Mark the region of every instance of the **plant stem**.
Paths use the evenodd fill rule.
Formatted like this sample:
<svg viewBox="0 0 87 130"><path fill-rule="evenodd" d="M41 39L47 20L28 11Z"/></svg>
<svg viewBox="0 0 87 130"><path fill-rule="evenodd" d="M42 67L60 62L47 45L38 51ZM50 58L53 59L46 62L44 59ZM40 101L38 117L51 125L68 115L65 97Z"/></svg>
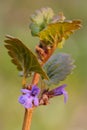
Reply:
<svg viewBox="0 0 87 130"><path fill-rule="evenodd" d="M31 122L33 110L35 108L30 108L32 109L25 109L25 112L23 125L22 130L30 130Z"/></svg>
<svg viewBox="0 0 87 130"><path fill-rule="evenodd" d="M30 126L31 126L32 113L33 114L34 107L29 109L25 109L25 115L24 115L23 127L22 127L22 130L30 130ZM39 74L35 73L32 80L32 85L36 85L38 82L39 81L39 78L40 77ZM25 80L24 80L25 81ZM24 83L25 83L25 82Z"/></svg>
<svg viewBox="0 0 87 130"><path fill-rule="evenodd" d="M45 65L46 61L48 61L48 60L51 56L57 47L57 45L55 43L54 45L49 52L42 63L42 67L44 63Z"/></svg>
<svg viewBox="0 0 87 130"><path fill-rule="evenodd" d="M38 73L34 73L34 75L32 81L32 85L37 85L39 81L40 75Z"/></svg>
<svg viewBox="0 0 87 130"><path fill-rule="evenodd" d="M25 109L25 112L23 125L22 130L30 130L31 122L33 110L35 108L31 108L29 109ZM34 73L33 80L32 78L32 83L30 84L34 85L37 85L39 81L40 75L38 73ZM56 48L56 46L54 46L45 58L43 62L42 60L41 66L43 66L43 65L50 57L55 50ZM26 81L25 77L22 82L23 85L25 85Z"/></svg>

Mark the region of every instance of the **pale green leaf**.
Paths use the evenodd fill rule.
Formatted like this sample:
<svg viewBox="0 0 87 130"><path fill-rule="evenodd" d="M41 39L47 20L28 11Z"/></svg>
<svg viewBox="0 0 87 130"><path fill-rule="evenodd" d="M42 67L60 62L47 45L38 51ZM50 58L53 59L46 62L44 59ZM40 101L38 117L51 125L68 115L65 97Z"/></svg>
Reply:
<svg viewBox="0 0 87 130"><path fill-rule="evenodd" d="M67 76L68 75L71 73L75 66L74 63L73 59L71 58L69 54L63 53L58 53L60 54L56 54L51 57L44 66L44 68L47 73L47 75L48 75L50 80L46 81L46 83L50 85L54 84L58 84L60 81L64 80Z"/></svg>
<svg viewBox="0 0 87 130"><path fill-rule="evenodd" d="M38 10L32 15L31 15L30 19L31 17L31 22L30 26L29 26L31 30L31 34L34 36L37 36L39 32L45 28L51 21L54 15L54 13L52 9L48 7L49 8L42 8L39 10Z"/></svg>

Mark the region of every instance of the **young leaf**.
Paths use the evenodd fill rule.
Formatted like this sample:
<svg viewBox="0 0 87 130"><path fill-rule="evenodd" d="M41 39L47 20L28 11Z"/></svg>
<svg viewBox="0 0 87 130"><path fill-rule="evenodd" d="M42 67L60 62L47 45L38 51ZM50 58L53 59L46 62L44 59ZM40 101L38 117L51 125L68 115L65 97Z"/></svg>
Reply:
<svg viewBox="0 0 87 130"><path fill-rule="evenodd" d="M71 59L70 55L69 55L65 53L58 53L60 54L56 54L51 57L44 66L45 71L46 69L47 75L48 75L50 80L46 81L46 82L48 85L57 84L61 81L65 79L67 76L68 75L71 73L74 68L75 67L73 63L75 62Z"/></svg>
<svg viewBox="0 0 87 130"><path fill-rule="evenodd" d="M26 77L29 73L34 72L41 74L41 76L45 78L45 79L49 79L48 78L45 72L41 67L41 66L38 61L36 57L31 51L31 50L26 47L19 39L9 36L6 36L7 39L5 41L6 45L4 46L8 49L8 53L12 58L12 62L16 65L18 70L23 71L23 73Z"/></svg>
<svg viewBox="0 0 87 130"><path fill-rule="evenodd" d="M35 14L31 15L31 24L30 25L31 33L33 36L37 36L39 32L43 30L51 21L54 15L54 13L52 9L50 8L41 8L41 9L36 11Z"/></svg>
<svg viewBox="0 0 87 130"><path fill-rule="evenodd" d="M62 42L63 44L62 40L63 41L69 37L75 30L80 29L81 25L81 21L77 20L73 20L75 21L64 21L60 22L60 21L56 23L52 23L46 26L48 27L46 28L40 32L39 32L38 36L39 36L41 41L44 41L45 44L49 44L54 45L55 44L59 46L57 47L62 47L63 46Z"/></svg>

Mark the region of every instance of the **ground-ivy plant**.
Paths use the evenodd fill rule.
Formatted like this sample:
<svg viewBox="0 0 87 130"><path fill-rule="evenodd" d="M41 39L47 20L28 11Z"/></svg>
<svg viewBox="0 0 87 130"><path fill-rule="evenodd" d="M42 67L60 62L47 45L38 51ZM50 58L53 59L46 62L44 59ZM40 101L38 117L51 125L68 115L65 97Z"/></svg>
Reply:
<svg viewBox="0 0 87 130"><path fill-rule="evenodd" d="M25 113L23 125L22 130L30 130L31 119L33 110L37 107L43 105L45 106L49 104L50 99L55 97L57 96L64 95L64 102L66 102L68 98L68 95L66 89L65 91L66 84L59 86L60 81L64 80L67 76L71 73L75 66L74 61L69 54L63 53L61 53L53 54L56 49L64 47L64 43L66 39L70 37L70 35L80 28L81 26L81 21L79 20L66 20L66 19L62 12L61 12L57 15L56 16L51 8L40 8L42 9L36 11L30 18L31 20L30 26L32 36L35 36L39 38L39 42L37 46L36 44L35 50L35 54L27 47L17 38L7 35L5 41L5 46L8 51L9 56L12 58L12 63L16 65L17 68L20 72L21 77L22 75L22 86L21 93L22 93L18 100L21 105L25 108ZM31 76L31 82L28 82L27 78ZM56 86L53 89L52 86Z"/></svg>

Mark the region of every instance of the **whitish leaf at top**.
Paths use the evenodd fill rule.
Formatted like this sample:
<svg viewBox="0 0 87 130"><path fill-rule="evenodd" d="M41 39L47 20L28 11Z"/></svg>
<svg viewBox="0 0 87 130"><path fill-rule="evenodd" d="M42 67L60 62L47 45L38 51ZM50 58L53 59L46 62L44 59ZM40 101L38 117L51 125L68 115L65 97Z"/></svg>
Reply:
<svg viewBox="0 0 87 130"><path fill-rule="evenodd" d="M36 10L36 12L32 15L31 15L30 19L31 17L31 22L30 26L29 26L31 30L31 34L34 36L37 36L40 31L41 31L51 22L54 15L54 13L52 9L48 7L46 8L41 8L40 10Z"/></svg>
<svg viewBox="0 0 87 130"><path fill-rule="evenodd" d="M44 68L47 73L47 75L48 75L50 80L46 81L46 82L48 85L57 84L61 81L65 79L67 76L68 75L71 73L75 66L74 64L74 60L71 58L69 54L63 53L58 53L60 54L56 54L51 57L44 66Z"/></svg>
<svg viewBox="0 0 87 130"><path fill-rule="evenodd" d="M39 32L38 36L39 36L41 41L42 41L46 44L51 44L52 45L57 44L59 48L63 46L63 41L69 37L75 30L80 29L81 25L81 21L77 20L73 20L75 21L57 21L56 23L52 23L48 25L47 26L45 29L40 32Z"/></svg>
<svg viewBox="0 0 87 130"><path fill-rule="evenodd" d="M5 43L6 43L5 46L8 50L8 54L11 56L12 60L12 62L16 65L18 70L23 71L24 75L27 77L28 74L32 72L35 72L40 74L43 78L48 79L48 78L45 72L42 68L36 57L31 51L31 50L24 45L20 40L11 36L6 36L7 40L6 38Z"/></svg>

